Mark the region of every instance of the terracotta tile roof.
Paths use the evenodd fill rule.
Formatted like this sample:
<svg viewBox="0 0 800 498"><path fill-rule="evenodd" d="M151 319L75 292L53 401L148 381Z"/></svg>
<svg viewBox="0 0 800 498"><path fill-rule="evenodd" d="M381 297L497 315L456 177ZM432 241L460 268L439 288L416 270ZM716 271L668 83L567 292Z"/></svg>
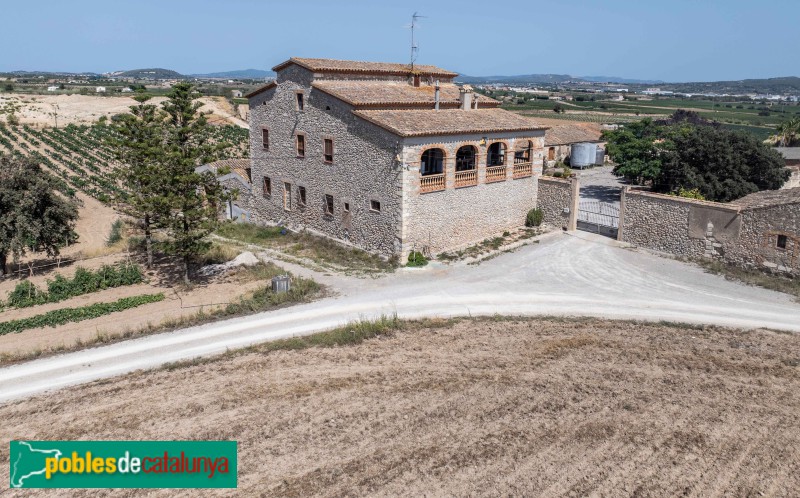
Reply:
<svg viewBox="0 0 800 498"><path fill-rule="evenodd" d="M449 135L464 133L484 133L514 131L531 131L548 129L531 119L502 109L480 109L474 110L448 109L436 111L432 109L428 110L353 110L354 114L383 128L402 137Z"/></svg>
<svg viewBox="0 0 800 498"><path fill-rule="evenodd" d="M298 58L294 57L272 68L276 72L292 64L296 64L309 70L322 73L330 72L339 73L384 74L404 75L412 72L409 64L397 63L371 62L313 58ZM422 75L429 75L447 78L453 78L459 74L431 65L414 65L414 70Z"/></svg>
<svg viewBox="0 0 800 498"><path fill-rule="evenodd" d="M274 80L254 90L249 93L244 95L244 98L251 98L267 90L276 86L277 86L277 84Z"/></svg>
<svg viewBox="0 0 800 498"><path fill-rule="evenodd" d="M225 159L206 164L209 168L216 172L225 167L229 168L232 172L237 174L249 183L252 183L247 170L251 168L250 159L240 158L238 159Z"/></svg>
<svg viewBox="0 0 800 498"><path fill-rule="evenodd" d="M743 209L753 209L778 205L787 204L793 204L800 203L800 187L795 188L778 190L767 190L754 193L733 201L729 204L740 206Z"/></svg>
<svg viewBox="0 0 800 498"><path fill-rule="evenodd" d="M357 107L368 107L391 106L397 107L412 106L423 106L433 108L435 100L435 87L429 85L413 86L404 82L386 81L329 80L313 81L312 86ZM457 85L450 83L442 83L440 87L440 108L454 108L460 106L460 91ZM479 107L498 107L501 103L488 97L475 93L472 98L477 99Z"/></svg>
<svg viewBox="0 0 800 498"><path fill-rule="evenodd" d="M572 124L553 126L545 133L545 146L563 145L584 142L596 142L601 140L601 132L599 128L590 127Z"/></svg>

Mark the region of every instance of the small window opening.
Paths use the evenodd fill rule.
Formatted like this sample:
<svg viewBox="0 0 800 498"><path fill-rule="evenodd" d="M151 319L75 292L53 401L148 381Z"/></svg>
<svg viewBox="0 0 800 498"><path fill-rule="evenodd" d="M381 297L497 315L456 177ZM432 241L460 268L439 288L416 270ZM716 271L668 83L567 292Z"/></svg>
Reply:
<svg viewBox="0 0 800 498"><path fill-rule="evenodd" d="M263 177L263 194L265 197L270 196L272 192L271 189L271 179L267 176Z"/></svg>
<svg viewBox="0 0 800 498"><path fill-rule="evenodd" d="M284 210L289 211L291 210L291 183L284 183L283 204Z"/></svg>
<svg viewBox="0 0 800 498"><path fill-rule="evenodd" d="M782 249L786 249L787 245L787 236L785 235L778 235L776 244L777 248Z"/></svg>
<svg viewBox="0 0 800 498"><path fill-rule="evenodd" d="M333 196L329 194L325 194L325 213L331 215L334 213L334 201Z"/></svg>
<svg viewBox="0 0 800 498"><path fill-rule="evenodd" d="M333 163L333 139L324 139L324 161L329 163Z"/></svg>
<svg viewBox="0 0 800 498"><path fill-rule="evenodd" d="M344 210L345 212L349 212L350 210L350 206L348 202L344 202Z"/></svg>
<svg viewBox="0 0 800 498"><path fill-rule="evenodd" d="M370 203L370 209L373 211L380 212L381 210L381 203L377 200L371 200Z"/></svg>
<svg viewBox="0 0 800 498"><path fill-rule="evenodd" d="M305 136L299 133L296 137L296 148L297 156L303 158L301 157L305 157Z"/></svg>
<svg viewBox="0 0 800 498"><path fill-rule="evenodd" d="M262 145L265 150L269 150L269 131L266 129L262 129Z"/></svg>
<svg viewBox="0 0 800 498"><path fill-rule="evenodd" d="M298 190L298 205L301 206L305 206L306 204L306 191L305 187L299 185Z"/></svg>
<svg viewBox="0 0 800 498"><path fill-rule="evenodd" d="M301 92L297 92L296 94L297 110L299 111L303 111L304 109L304 94Z"/></svg>

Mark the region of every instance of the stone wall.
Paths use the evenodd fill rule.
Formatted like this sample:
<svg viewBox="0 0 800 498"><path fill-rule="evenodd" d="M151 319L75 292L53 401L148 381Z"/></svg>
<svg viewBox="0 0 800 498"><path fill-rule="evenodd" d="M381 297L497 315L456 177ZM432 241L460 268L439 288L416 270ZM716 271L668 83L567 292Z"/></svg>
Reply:
<svg viewBox="0 0 800 498"><path fill-rule="evenodd" d="M543 210L543 222L554 227L574 230L577 218L577 208L579 184L577 178L569 179L563 179L551 177L540 177L538 181L537 207Z"/></svg>
<svg viewBox="0 0 800 498"><path fill-rule="evenodd" d="M758 207L743 207L732 203L728 204L695 200L634 190L627 186L623 191L621 203L618 239L637 246L689 258L712 258L745 267L771 270L800 275L800 204L791 203ZM777 243L779 234L786 237L786 248L779 248Z"/></svg>
<svg viewBox="0 0 800 498"><path fill-rule="evenodd" d="M398 139L382 129L354 116L349 105L309 86L314 75L298 66L291 66L278 74L277 86L250 99L250 129L253 187L253 220L258 223L284 225L294 229L306 228L352 244L369 251L390 255L399 251L401 214L400 167L395 158L398 148ZM323 161L323 138L332 138L334 142L334 163ZM305 158L297 157L295 141L298 133L305 133ZM325 213L325 194L334 196L333 215ZM261 127L269 128L269 150L262 148ZM304 92L304 111L296 110L296 94L298 90ZM271 178L272 195L263 194L263 177ZM306 206L298 203L300 186L306 189ZM290 196L284 208L284 184L290 186ZM371 210L371 200L380 201L380 211Z"/></svg>
<svg viewBox="0 0 800 498"><path fill-rule="evenodd" d="M403 145L403 199L404 211L402 235L403 243L402 258L412 250L423 251L431 254L463 248L492 236L523 226L527 212L536 206L536 180L541 174L542 148L544 131L528 136L518 136L512 133L500 134L483 134L429 138L404 139ZM420 159L423 152L431 148L439 148L445 151L444 171L446 180L445 190L424 193L420 192ZM471 145L477 147L477 185L455 188L455 154L462 145ZM506 143L506 175L503 181L486 183L486 156L488 145L498 141ZM520 178L513 178L514 149L525 147L532 141L532 151L533 175Z"/></svg>
<svg viewBox="0 0 800 498"><path fill-rule="evenodd" d="M784 189L796 188L800 187L800 166L786 166L790 171L790 177L781 188Z"/></svg>

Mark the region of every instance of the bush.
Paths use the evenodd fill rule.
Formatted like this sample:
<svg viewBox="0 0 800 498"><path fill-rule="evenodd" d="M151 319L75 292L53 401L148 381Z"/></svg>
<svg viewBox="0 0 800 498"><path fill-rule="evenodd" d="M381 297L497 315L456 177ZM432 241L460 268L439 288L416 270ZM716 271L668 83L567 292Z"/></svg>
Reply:
<svg viewBox="0 0 800 498"><path fill-rule="evenodd" d="M17 284L13 291L9 295L7 302L8 305L14 307L28 307L48 302L47 301L47 294L37 288L34 284L27 280L25 280Z"/></svg>
<svg viewBox="0 0 800 498"><path fill-rule="evenodd" d="M118 219L112 224L106 244L107 246L111 246L117 243L122 240L122 235L124 224L122 220Z"/></svg>
<svg viewBox="0 0 800 498"><path fill-rule="evenodd" d="M412 251L408 256L408 260L407 267L420 267L424 266L428 264L428 259L420 252L416 251Z"/></svg>
<svg viewBox="0 0 800 498"><path fill-rule="evenodd" d="M541 208L535 208L530 210L527 214L525 224L526 227L536 227L540 226L543 220L544 213Z"/></svg>

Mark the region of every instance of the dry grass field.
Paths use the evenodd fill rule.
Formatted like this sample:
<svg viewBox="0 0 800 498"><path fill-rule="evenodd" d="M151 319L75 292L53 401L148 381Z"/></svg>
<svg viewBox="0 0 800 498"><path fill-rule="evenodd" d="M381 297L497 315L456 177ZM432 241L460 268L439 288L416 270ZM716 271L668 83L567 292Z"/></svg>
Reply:
<svg viewBox="0 0 800 498"><path fill-rule="evenodd" d="M800 336L786 334L592 320L496 319L408 324L357 345L289 350L259 349L211 361L131 375L0 406L4 443L11 439L233 439L239 441L239 496L445 495L596 496L797 496L800 474ZM139 496L140 492L76 490L70 496ZM199 496L195 491L161 490L147 496ZM0 470L7 479L7 453L0 454ZM229 494L207 490L202 496ZM26 497L47 494L30 490Z"/></svg>

